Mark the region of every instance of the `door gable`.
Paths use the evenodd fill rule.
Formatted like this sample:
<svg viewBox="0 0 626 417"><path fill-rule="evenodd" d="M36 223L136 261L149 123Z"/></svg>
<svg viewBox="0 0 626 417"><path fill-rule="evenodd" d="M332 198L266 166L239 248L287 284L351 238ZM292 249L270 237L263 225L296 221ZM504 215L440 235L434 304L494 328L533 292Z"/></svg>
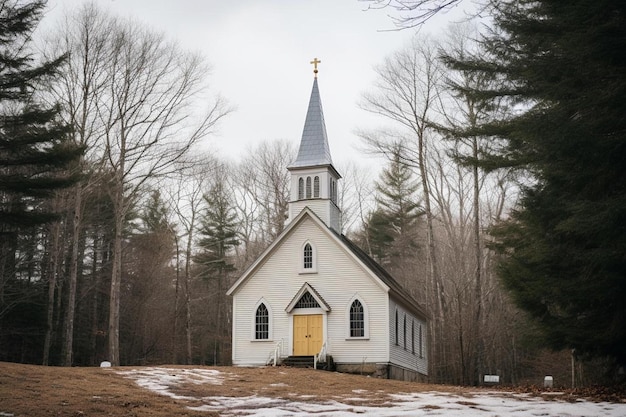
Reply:
<svg viewBox="0 0 626 417"><path fill-rule="evenodd" d="M314 301L319 305L314 308L321 308L325 312L330 312L331 308L330 307L316 290L307 282L305 282L298 292L295 295L285 310L290 315L304 296L309 300L302 300L310 302ZM310 296L306 296L307 293Z"/></svg>

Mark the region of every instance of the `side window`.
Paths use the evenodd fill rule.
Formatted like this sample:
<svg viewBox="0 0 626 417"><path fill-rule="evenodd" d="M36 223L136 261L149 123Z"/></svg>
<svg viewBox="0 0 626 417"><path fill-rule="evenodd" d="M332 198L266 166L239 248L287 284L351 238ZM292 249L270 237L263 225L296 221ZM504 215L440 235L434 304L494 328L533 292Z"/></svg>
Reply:
<svg viewBox="0 0 626 417"><path fill-rule="evenodd" d="M399 323L398 312L396 308L395 315L395 345L399 345Z"/></svg>
<svg viewBox="0 0 626 417"><path fill-rule="evenodd" d="M320 181L319 176L315 176L314 178L313 191L313 197L315 198L319 198L320 194Z"/></svg>
<svg viewBox="0 0 626 417"><path fill-rule="evenodd" d="M420 323L418 326L418 333L419 351L419 357L422 358L423 356L423 351L422 326Z"/></svg>
<svg viewBox="0 0 626 417"><path fill-rule="evenodd" d="M407 329L406 316L406 312L403 316L403 327L404 345L404 350L408 349L407 348Z"/></svg>
<svg viewBox="0 0 626 417"><path fill-rule="evenodd" d="M298 181L298 199L300 200L304 199L304 180L301 176Z"/></svg>
<svg viewBox="0 0 626 417"><path fill-rule="evenodd" d="M307 177L306 180L306 198L309 199L311 198L311 177Z"/></svg>
<svg viewBox="0 0 626 417"><path fill-rule="evenodd" d="M310 243L306 243L304 247L303 254L303 268L306 269L312 269L313 267L313 249Z"/></svg>
<svg viewBox="0 0 626 417"><path fill-rule="evenodd" d="M265 340L269 339L269 312L267 308L263 302L258 307L255 314L255 340Z"/></svg>
<svg viewBox="0 0 626 417"><path fill-rule="evenodd" d="M362 303L358 300L354 300L350 308L350 337L365 337L365 326L364 309Z"/></svg>
<svg viewBox="0 0 626 417"><path fill-rule="evenodd" d="M411 337L412 345L411 343L412 349L411 348L412 354L415 354L415 324L414 319L412 319L411 324Z"/></svg>

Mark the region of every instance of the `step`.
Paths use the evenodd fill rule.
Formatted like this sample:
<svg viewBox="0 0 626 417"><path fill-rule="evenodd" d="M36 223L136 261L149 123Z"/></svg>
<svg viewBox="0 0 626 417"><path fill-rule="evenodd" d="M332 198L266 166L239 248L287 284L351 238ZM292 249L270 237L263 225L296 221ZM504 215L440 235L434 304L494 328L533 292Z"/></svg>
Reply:
<svg viewBox="0 0 626 417"><path fill-rule="evenodd" d="M286 366L297 367L314 367L314 356L290 356L282 360L282 364Z"/></svg>

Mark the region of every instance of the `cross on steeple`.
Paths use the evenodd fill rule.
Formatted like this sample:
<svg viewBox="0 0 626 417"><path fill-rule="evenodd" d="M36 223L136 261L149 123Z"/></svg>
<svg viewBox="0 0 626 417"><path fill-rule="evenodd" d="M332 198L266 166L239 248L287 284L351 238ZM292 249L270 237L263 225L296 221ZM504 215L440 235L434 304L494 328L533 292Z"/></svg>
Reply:
<svg viewBox="0 0 626 417"><path fill-rule="evenodd" d="M321 64L321 60L318 60L318 58L314 58L314 60L310 62L310 63L314 65L314 70L315 78L317 78L318 68L317 70L317 66L320 62Z"/></svg>

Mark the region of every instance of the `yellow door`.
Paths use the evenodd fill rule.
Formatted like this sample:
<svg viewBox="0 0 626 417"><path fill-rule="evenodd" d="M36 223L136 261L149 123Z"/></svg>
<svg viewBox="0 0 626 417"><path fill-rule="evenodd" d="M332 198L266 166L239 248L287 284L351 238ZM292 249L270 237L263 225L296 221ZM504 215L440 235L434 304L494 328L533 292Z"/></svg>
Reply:
<svg viewBox="0 0 626 417"><path fill-rule="evenodd" d="M293 317L294 350L293 356L311 356L320 352L323 341L323 320L322 315L297 315Z"/></svg>

